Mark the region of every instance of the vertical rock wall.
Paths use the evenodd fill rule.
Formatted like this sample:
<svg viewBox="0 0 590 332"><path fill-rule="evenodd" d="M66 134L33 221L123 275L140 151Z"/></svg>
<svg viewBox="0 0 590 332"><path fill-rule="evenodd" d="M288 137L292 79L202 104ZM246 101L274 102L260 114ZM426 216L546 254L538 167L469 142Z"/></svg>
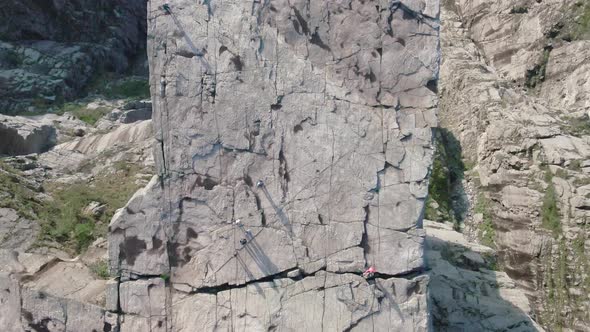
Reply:
<svg viewBox="0 0 590 332"><path fill-rule="evenodd" d="M428 329L429 317L426 302L427 277L419 275L424 263L421 223L432 155L432 129L436 124L439 43L438 0L382 1L173 1L153 0L148 3L148 44L156 137L155 153L159 174L122 209L110 224L110 257L112 270L122 278L107 296L110 310L121 312L122 331L206 331L215 329L340 331L363 330L403 331ZM370 265L379 271L375 279L366 280L359 275Z"/></svg>
<svg viewBox="0 0 590 332"><path fill-rule="evenodd" d="M458 0L446 1L443 12L442 47L440 123L461 143L463 155L472 167L472 171L466 171L466 191L472 199L471 215L465 220L466 232L484 239L483 233L498 251L502 268L529 297L532 309L531 316L549 331L565 330L586 331L590 325L588 293L590 289L590 267L588 256L590 249L589 214L590 152L589 128L590 60L590 41L586 35L590 30L582 24L590 12L588 2L571 0L559 1L499 1Z"/></svg>

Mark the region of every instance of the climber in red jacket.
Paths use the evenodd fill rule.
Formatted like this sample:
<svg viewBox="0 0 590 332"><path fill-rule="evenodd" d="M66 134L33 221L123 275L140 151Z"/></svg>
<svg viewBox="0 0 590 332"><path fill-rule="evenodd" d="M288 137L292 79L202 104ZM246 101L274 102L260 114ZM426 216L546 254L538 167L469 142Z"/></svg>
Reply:
<svg viewBox="0 0 590 332"><path fill-rule="evenodd" d="M375 268L372 266L371 266L363 273L363 277L367 279L368 278L373 277L376 272Z"/></svg>

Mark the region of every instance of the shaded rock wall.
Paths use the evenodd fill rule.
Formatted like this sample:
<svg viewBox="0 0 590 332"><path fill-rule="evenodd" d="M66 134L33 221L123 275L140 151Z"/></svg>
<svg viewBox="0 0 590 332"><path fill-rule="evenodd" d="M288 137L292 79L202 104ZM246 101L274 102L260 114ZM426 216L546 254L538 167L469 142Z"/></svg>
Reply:
<svg viewBox="0 0 590 332"><path fill-rule="evenodd" d="M251 330L300 329L303 321L312 330L427 330L429 323L425 277L418 276L424 265L422 218L432 156L432 127L436 126L438 62L438 1L363 1L335 2L282 1L246 3L242 1L201 2L171 1L168 13L160 0L148 3L148 45L156 138L155 153L159 174L114 217L110 227L110 259L113 272L121 275L121 284L106 303L120 303L123 331L210 330L224 326ZM366 280L358 276L370 265L378 270L377 278Z"/></svg>
<svg viewBox="0 0 590 332"><path fill-rule="evenodd" d="M0 18L4 23L0 29L0 113L12 113L23 110L32 105L37 107L75 98L88 83L94 75L103 70L121 72L127 69L135 59L145 54L146 36L145 0L117 1L112 0L90 1L85 0L67 1L54 0L50 1L11 1L0 3Z"/></svg>
<svg viewBox="0 0 590 332"><path fill-rule="evenodd" d="M0 115L0 155L21 155L46 152L57 143L57 131L54 125L49 122L41 123L22 117L11 117Z"/></svg>

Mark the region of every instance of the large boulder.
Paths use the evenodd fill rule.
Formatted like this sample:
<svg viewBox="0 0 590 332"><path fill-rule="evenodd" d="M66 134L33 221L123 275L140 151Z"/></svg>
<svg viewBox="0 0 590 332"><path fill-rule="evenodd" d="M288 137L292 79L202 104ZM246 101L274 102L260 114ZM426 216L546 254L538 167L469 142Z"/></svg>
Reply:
<svg viewBox="0 0 590 332"><path fill-rule="evenodd" d="M13 117L0 115L0 155L22 155L34 153L41 153L47 151L57 143L57 132L55 126L50 122L41 122L23 117Z"/></svg>

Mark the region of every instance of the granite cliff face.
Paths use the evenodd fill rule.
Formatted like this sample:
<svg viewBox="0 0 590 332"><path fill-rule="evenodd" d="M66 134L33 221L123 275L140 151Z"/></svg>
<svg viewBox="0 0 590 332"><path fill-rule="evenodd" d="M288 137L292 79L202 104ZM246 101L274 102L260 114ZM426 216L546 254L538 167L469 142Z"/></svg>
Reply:
<svg viewBox="0 0 590 332"><path fill-rule="evenodd" d="M148 6L148 54L150 62L158 175L116 215L110 225L109 250L112 271L121 275L117 298L106 303L119 303L123 331L182 331L244 328L248 330L426 330L430 322L426 302L427 277L419 275L424 266L422 218L432 154L432 129L436 124L438 62L438 1L359 1L331 2L283 1L245 3L241 1L209 2L173 1L166 8L164 1L151 1ZM376 279L366 280L359 275L369 266L377 267Z"/></svg>
<svg viewBox="0 0 590 332"><path fill-rule="evenodd" d="M148 51L154 120L141 122L150 111L141 105L108 113L92 126L73 127L69 139L44 153L8 159L29 175L56 177L63 185L80 178L98 189L97 179L106 173L119 177L121 161L151 164L144 152L152 127L155 138L153 153L158 174L114 216L108 228L108 254L112 280L97 280L91 267L104 256L107 244L98 240L76 259L27 251L33 238L23 228L37 226L14 208L0 209L0 218L9 224L1 230L12 242L0 255L0 325L9 331L196 331L225 330L427 331L431 328L422 220L433 153L432 127L436 127L437 93L439 62L439 4L436 0L311 2L307 1L175 1L168 3L158 0L148 2ZM16 40L48 35L70 42L64 22L81 23L80 17L45 13L17 33L3 32ZM66 117L45 116L32 124L49 122L58 143L71 125L80 121ZM37 8L37 2L4 8L3 14L16 20ZM62 3L53 1L48 9L109 8L109 3ZM15 130L26 120L13 118L5 131L18 139L26 139L28 132ZM101 215L101 202L93 202L77 213ZM31 182L31 199L42 199L43 185ZM367 280L360 275L372 265L378 272ZM16 171L6 174L8 180L25 181ZM28 241L25 249L16 245L16 238ZM125 38L112 41L128 46ZM105 108L88 104L88 110ZM92 38L83 42L102 43Z"/></svg>
<svg viewBox="0 0 590 332"><path fill-rule="evenodd" d="M0 326L7 331L208 331L216 330L403 331L472 331L587 331L589 323L588 218L590 207L589 72L590 4L572 0L444 0L440 15L438 0L373 0L315 1L303 0L149 1L145 23L144 2L76 1L15 1L0 5L0 17L12 23L0 29L0 107L9 112L41 102L56 103L77 95L102 65L123 72L143 49L146 28L153 113L150 102L92 101L76 114L98 113L94 123L85 123L71 114L0 118L0 154L15 156L0 160L0 212ZM99 239L73 260L55 242L38 244L38 235L46 231L31 207L54 198L44 188L50 182L63 187L81 183L98 191L105 178L132 192L143 186L110 221L107 241ZM74 212L98 223L107 205L95 200ZM363 279L362 272L372 265L378 271L373 278Z"/></svg>
<svg viewBox="0 0 590 332"><path fill-rule="evenodd" d="M447 129L445 136L459 142L460 149L453 152L463 155L465 173L453 185L456 196L451 204L465 225L465 234L497 248L501 265L530 299L534 317L549 330L587 330L590 323L588 295L589 285L587 253L589 247L587 222L588 212L588 159L590 152L588 125L590 74L589 60L590 6L584 1L489 1L457 0L444 2L441 33L442 61L440 126Z"/></svg>

